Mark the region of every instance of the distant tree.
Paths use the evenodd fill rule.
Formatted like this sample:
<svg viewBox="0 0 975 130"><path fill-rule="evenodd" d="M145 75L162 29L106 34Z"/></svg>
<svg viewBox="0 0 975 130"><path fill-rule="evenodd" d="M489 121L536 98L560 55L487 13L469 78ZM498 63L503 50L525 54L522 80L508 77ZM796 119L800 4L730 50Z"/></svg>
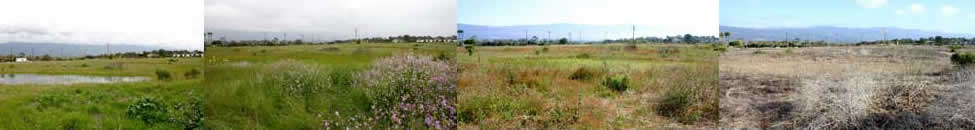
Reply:
<svg viewBox="0 0 975 130"><path fill-rule="evenodd" d="M693 38L693 36L689 34L685 34L683 38L683 41L686 43L694 43Z"/></svg>
<svg viewBox="0 0 975 130"><path fill-rule="evenodd" d="M731 36L731 33L729 32L723 32L718 36L721 37L722 41L726 41L726 37L727 38Z"/></svg>
<svg viewBox="0 0 975 130"><path fill-rule="evenodd" d="M558 44L567 44L568 43L568 39L566 38L562 38L558 40Z"/></svg>
<svg viewBox="0 0 975 130"><path fill-rule="evenodd" d="M468 45L473 45L477 44L476 37L477 36L473 36L463 41L463 44Z"/></svg>
<svg viewBox="0 0 975 130"><path fill-rule="evenodd" d="M945 39L941 36L935 36L934 38L934 42L937 44L942 45L940 44L944 44L946 43Z"/></svg>

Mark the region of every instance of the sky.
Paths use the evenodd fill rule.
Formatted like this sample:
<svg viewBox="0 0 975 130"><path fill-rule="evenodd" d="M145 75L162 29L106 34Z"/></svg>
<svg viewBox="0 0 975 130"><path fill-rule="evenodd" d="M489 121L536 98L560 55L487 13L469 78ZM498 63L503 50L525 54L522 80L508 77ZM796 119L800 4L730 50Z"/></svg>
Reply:
<svg viewBox="0 0 975 130"><path fill-rule="evenodd" d="M820 26L832 26L857 28L888 27L957 33L975 34L975 1L971 0L721 0L720 5L720 25L725 26L731 26L761 28L805 27Z"/></svg>
<svg viewBox="0 0 975 130"><path fill-rule="evenodd" d="M203 34L203 9L202 0L7 0L0 3L0 43L50 43L96 45L115 44L135 45L174 49L203 50Z"/></svg>
<svg viewBox="0 0 975 130"><path fill-rule="evenodd" d="M718 31L718 0L458 0L457 13L457 23L496 26L530 25L547 24L559 24L563 23L600 25L631 24L658 28L654 34L672 34L716 35Z"/></svg>
<svg viewBox="0 0 975 130"><path fill-rule="evenodd" d="M341 40L354 38L355 30L358 29L360 37L380 37L404 35L451 36L456 34L456 0L450 0L205 0L205 30L214 32L214 38L225 37L230 40L259 40L264 38L266 32L269 38L277 37L284 39L287 33L287 40L293 40L304 35L304 40Z"/></svg>

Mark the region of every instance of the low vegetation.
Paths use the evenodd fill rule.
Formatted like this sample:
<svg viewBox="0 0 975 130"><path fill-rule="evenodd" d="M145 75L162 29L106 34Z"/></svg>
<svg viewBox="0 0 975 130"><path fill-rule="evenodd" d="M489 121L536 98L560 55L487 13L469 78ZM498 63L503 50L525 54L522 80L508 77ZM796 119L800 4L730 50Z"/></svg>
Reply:
<svg viewBox="0 0 975 130"><path fill-rule="evenodd" d="M37 85L33 84L11 85L0 85L0 111L0 129L201 129L204 123L201 89L202 79L190 79L177 75L171 75L171 81L154 80L137 82L95 84ZM111 76L131 76L154 77L157 69L182 72L202 66L201 58L186 58L175 64L168 64L166 59L156 59L138 58L134 59L117 58L113 59L100 59L32 62L28 63L4 63L5 68L9 65L16 66L16 69L0 69L0 73L26 73L60 75L61 74ZM114 67L108 70L96 66L117 66L122 64L126 67Z"/></svg>
<svg viewBox="0 0 975 130"><path fill-rule="evenodd" d="M456 127L456 79L453 58L445 57L456 55L452 48L454 44L381 44L363 43L358 44L306 45L282 46L220 47L208 47L208 65L206 69L207 88L205 110L208 122L203 125L209 129L447 129ZM258 51L267 51L261 55L246 55ZM318 48L339 48L322 51Z"/></svg>
<svg viewBox="0 0 975 130"><path fill-rule="evenodd" d="M717 52L709 45L658 45L636 44L607 44L603 45L554 45L532 46L480 46L473 56L465 54L457 56L459 65L458 98L458 120L460 129L608 129L676 127L681 128L700 128L713 127L718 119L717 82ZM694 113L666 116L657 112L668 90L677 88L686 88L693 96L688 97L684 107L672 109L679 112ZM457 51L462 51L466 48L458 47Z"/></svg>

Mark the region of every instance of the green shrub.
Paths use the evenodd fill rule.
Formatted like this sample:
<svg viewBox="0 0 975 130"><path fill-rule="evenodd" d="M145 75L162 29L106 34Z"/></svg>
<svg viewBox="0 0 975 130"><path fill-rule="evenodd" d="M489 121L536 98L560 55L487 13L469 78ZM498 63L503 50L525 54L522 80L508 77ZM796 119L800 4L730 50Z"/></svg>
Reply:
<svg viewBox="0 0 975 130"><path fill-rule="evenodd" d="M89 67L89 65L85 63L84 63L80 65L80 67L85 68L85 67Z"/></svg>
<svg viewBox="0 0 975 130"><path fill-rule="evenodd" d="M959 49L963 48L963 46L959 45L951 45L947 47L950 49L950 52L955 52Z"/></svg>
<svg viewBox="0 0 975 130"><path fill-rule="evenodd" d="M157 79L165 81L171 80L172 78L171 74L169 74L171 73L165 70L156 70L155 75L156 73Z"/></svg>
<svg viewBox="0 0 975 130"><path fill-rule="evenodd" d="M790 48L788 49L787 49L783 52L786 54L793 54L794 53L792 49Z"/></svg>
<svg viewBox="0 0 975 130"><path fill-rule="evenodd" d="M719 44L712 44L712 47L714 51L721 52L725 52L727 51L727 47L723 45Z"/></svg>
<svg viewBox="0 0 975 130"><path fill-rule="evenodd" d="M129 117L138 119L148 124L152 124L159 123L167 121L168 117L168 110L166 106L160 101L154 98L150 97L143 97L136 99L135 103L128 106L126 113Z"/></svg>
<svg viewBox="0 0 975 130"><path fill-rule="evenodd" d="M975 54L971 53L955 53L950 58L952 62L961 65L970 65L975 64Z"/></svg>
<svg viewBox="0 0 975 130"><path fill-rule="evenodd" d="M202 99L198 96L189 95L191 96L190 101L184 103L180 103L174 106L173 110L171 117L174 117L170 120L183 126L185 130L200 129L203 125L204 117L202 109L203 107Z"/></svg>
<svg viewBox="0 0 975 130"><path fill-rule="evenodd" d="M548 52L549 50L550 49L546 46L543 46L542 51L543 52Z"/></svg>
<svg viewBox="0 0 975 130"><path fill-rule="evenodd" d="M744 45L742 41L740 40L734 40L736 41L732 41L728 44L731 46L738 47L742 47Z"/></svg>
<svg viewBox="0 0 975 130"><path fill-rule="evenodd" d="M695 103L695 93L692 89L682 88L672 88L666 92L662 101L656 108L658 114L664 116L673 118L678 117L685 116L686 111L691 105Z"/></svg>
<svg viewBox="0 0 975 130"><path fill-rule="evenodd" d="M43 93L34 101L38 103L40 108L51 107L58 107L62 104L68 101L68 98L61 94L49 93Z"/></svg>
<svg viewBox="0 0 975 130"><path fill-rule="evenodd" d="M198 69L194 68L188 71L189 72L184 73L184 77L186 77L188 79L196 78L201 72Z"/></svg>
<svg viewBox="0 0 975 130"><path fill-rule="evenodd" d="M617 76L607 77L601 84L619 93L621 93L625 91L629 86L629 80L628 76L624 75L615 75Z"/></svg>
<svg viewBox="0 0 975 130"><path fill-rule="evenodd" d="M584 80L588 80L592 78L593 76L594 78L596 74L597 73L592 70L585 67L580 67L582 68L579 68L574 72L571 74L569 78L573 80L580 80L580 81Z"/></svg>

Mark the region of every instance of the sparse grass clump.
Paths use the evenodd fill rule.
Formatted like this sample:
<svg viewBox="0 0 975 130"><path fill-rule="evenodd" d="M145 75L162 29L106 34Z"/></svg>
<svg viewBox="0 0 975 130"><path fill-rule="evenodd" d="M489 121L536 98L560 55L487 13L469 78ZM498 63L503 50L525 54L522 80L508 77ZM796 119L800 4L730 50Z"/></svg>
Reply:
<svg viewBox="0 0 975 130"><path fill-rule="evenodd" d="M190 70L185 73L184 72L184 77L188 79L198 78L196 77L201 74L201 71L197 70L199 69L194 68Z"/></svg>
<svg viewBox="0 0 975 130"><path fill-rule="evenodd" d="M586 59L591 57L591 54L587 53L581 53L583 54L579 54L575 56L575 58L582 59Z"/></svg>
<svg viewBox="0 0 975 130"><path fill-rule="evenodd" d="M602 85L603 85L618 93L621 93L626 91L630 86L629 82L629 77L625 75L615 75L617 76L608 77L607 76L605 80L603 80Z"/></svg>
<svg viewBox="0 0 975 130"><path fill-rule="evenodd" d="M331 52L336 52L341 50L340 48L336 47L332 46L334 47L327 47L319 49L320 51ZM264 51L266 50L262 50L262 54Z"/></svg>
<svg viewBox="0 0 975 130"><path fill-rule="evenodd" d="M757 50L752 53L753 54L757 55L762 54L763 54L767 53L761 50Z"/></svg>
<svg viewBox="0 0 975 130"><path fill-rule="evenodd" d="M591 79L592 78L596 76L597 74L595 71L585 67L582 67L577 69L570 75L569 79L582 81Z"/></svg>
<svg viewBox="0 0 975 130"><path fill-rule="evenodd" d="M172 76L170 72L165 70L163 70L159 69L161 70L157 70L156 69L155 74L158 80L167 81L171 80L172 78Z"/></svg>
<svg viewBox="0 0 975 130"><path fill-rule="evenodd" d="M657 114L667 117L674 118L678 118L678 120L684 123L693 122L699 116L695 113L688 113L688 109L690 109L692 105L696 103L697 99L695 95L696 93L693 89L683 88L671 88L665 93L662 101L656 106L656 110Z"/></svg>
<svg viewBox="0 0 975 130"><path fill-rule="evenodd" d="M629 51L634 51L638 49L637 45L635 44L627 44L624 48L624 50Z"/></svg>
<svg viewBox="0 0 975 130"><path fill-rule="evenodd" d="M103 69L108 70L122 70L124 66L124 63L118 62L114 62L109 64L108 64L102 67Z"/></svg>

